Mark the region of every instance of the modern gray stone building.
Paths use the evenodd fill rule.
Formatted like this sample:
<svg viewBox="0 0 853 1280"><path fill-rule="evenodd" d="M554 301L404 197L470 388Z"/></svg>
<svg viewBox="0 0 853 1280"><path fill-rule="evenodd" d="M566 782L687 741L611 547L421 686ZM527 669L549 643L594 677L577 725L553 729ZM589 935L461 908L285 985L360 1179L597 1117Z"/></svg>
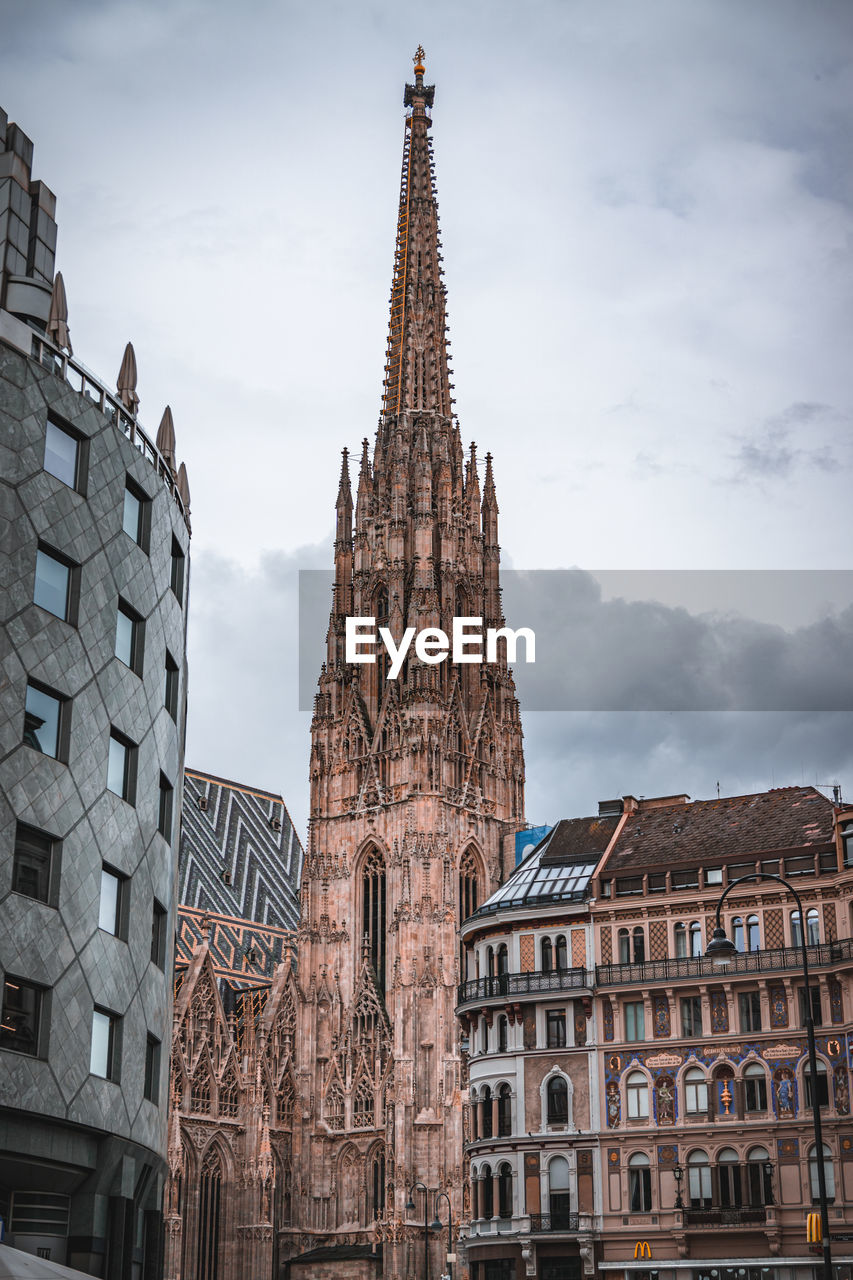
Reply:
<svg viewBox="0 0 853 1280"><path fill-rule="evenodd" d="M176 471L171 413L166 410L155 445L138 424L133 349L126 350L117 393L110 391L72 356L61 276L54 278L55 197L31 177L32 143L0 111L0 501L2 505L2 671L0 681L0 1207L8 1245L111 1279L159 1277L162 1251L161 1203L165 1168L176 868L183 773L186 672L185 650L189 543L189 496L184 467Z"/></svg>

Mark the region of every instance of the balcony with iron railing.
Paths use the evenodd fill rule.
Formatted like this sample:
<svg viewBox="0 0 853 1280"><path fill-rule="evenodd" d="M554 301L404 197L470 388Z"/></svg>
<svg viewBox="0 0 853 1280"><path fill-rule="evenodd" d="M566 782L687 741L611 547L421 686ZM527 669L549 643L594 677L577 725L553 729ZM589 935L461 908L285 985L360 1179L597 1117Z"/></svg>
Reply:
<svg viewBox="0 0 853 1280"><path fill-rule="evenodd" d="M31 358L63 380L73 389L94 405L118 429L153 467L170 493L189 528L188 515L178 489L176 476L153 442L125 406L117 394L108 390L81 362L57 347L41 334L33 333L31 337Z"/></svg>
<svg viewBox="0 0 853 1280"><path fill-rule="evenodd" d="M654 960L637 963L605 964L596 966L595 979L597 987L621 985L644 985L654 982L671 982L675 979L708 977L719 979L722 972L712 959L700 956ZM726 976L794 970L802 972L802 950L797 946L750 951L733 956L725 971ZM853 939L848 938L807 947L809 967L817 969L835 965L840 962L853 960Z"/></svg>
<svg viewBox="0 0 853 1280"><path fill-rule="evenodd" d="M544 1214L530 1214L530 1233L577 1233L579 1229L579 1215L571 1213L548 1213Z"/></svg>
<svg viewBox="0 0 853 1280"><path fill-rule="evenodd" d="M472 979L460 984L457 993L458 1007L474 1002L479 1003L490 1000L505 1000L565 991L588 991L592 989L593 972L583 967L500 974Z"/></svg>

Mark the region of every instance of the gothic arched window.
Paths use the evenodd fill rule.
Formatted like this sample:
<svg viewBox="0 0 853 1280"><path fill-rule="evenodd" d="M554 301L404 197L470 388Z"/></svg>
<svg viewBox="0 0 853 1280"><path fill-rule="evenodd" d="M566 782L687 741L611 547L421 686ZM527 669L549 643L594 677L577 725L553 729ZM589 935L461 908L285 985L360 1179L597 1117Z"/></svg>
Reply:
<svg viewBox="0 0 853 1280"><path fill-rule="evenodd" d="M563 971L568 968L568 956L566 936L561 934L556 938L556 966L557 970Z"/></svg>
<svg viewBox="0 0 853 1280"><path fill-rule="evenodd" d="M510 1136L512 1132L511 1091L509 1084L503 1082L498 1091L498 1137Z"/></svg>
<svg viewBox="0 0 853 1280"><path fill-rule="evenodd" d="M211 1086L210 1077L202 1067L193 1078L191 1085L190 1111L195 1113L202 1114L209 1114L211 1107Z"/></svg>
<svg viewBox="0 0 853 1280"><path fill-rule="evenodd" d="M476 861L472 850L470 846L464 853L460 862L459 877L459 919L460 923L475 913L479 905L479 890Z"/></svg>
<svg viewBox="0 0 853 1280"><path fill-rule="evenodd" d="M374 970L380 990L385 992L386 937L386 880L384 863L378 849L374 846L370 850L363 864L361 878L362 900L362 933L367 942L368 955Z"/></svg>
<svg viewBox="0 0 853 1280"><path fill-rule="evenodd" d="M368 1078L362 1074L356 1087L353 1097L353 1126L359 1128L373 1128L375 1117L374 1111L375 1105L373 1088Z"/></svg>
<svg viewBox="0 0 853 1280"><path fill-rule="evenodd" d="M325 1100L324 1111L326 1121L330 1129L335 1130L344 1129L344 1097L339 1083L336 1079L328 1089Z"/></svg>
<svg viewBox="0 0 853 1280"><path fill-rule="evenodd" d="M197 1245L197 1261L196 1274L199 1280L217 1280L220 1248L220 1209L222 1169L218 1151L212 1146L205 1155L200 1178Z"/></svg>
<svg viewBox="0 0 853 1280"><path fill-rule="evenodd" d="M380 1151L374 1157L372 1163L372 1215L374 1220L380 1218L384 1212L385 1204L386 1179L385 1168L385 1154Z"/></svg>

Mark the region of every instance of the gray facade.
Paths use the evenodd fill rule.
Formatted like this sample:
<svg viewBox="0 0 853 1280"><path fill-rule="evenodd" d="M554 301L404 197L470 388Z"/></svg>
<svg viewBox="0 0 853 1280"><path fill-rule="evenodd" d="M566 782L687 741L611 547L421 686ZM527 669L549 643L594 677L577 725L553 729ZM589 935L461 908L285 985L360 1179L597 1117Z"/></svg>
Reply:
<svg viewBox="0 0 853 1280"><path fill-rule="evenodd" d="M175 873L183 776L189 525L174 472L121 401L40 333L44 317L27 309L14 289L15 313L0 307L0 495L2 527L2 639L0 687L0 983L4 999L0 1038L0 1215L6 1222L7 1242L103 1277L153 1277L159 1274L161 1206L167 1136L168 1066L172 1004L171 941L175 927ZM0 153L0 195L37 218L42 184L32 184L29 203L12 193L28 180L31 144L0 116L9 150ZM37 261L3 277L5 294L28 269L36 291L54 267L40 252ZM11 261L9 211L0 229L0 261Z"/></svg>

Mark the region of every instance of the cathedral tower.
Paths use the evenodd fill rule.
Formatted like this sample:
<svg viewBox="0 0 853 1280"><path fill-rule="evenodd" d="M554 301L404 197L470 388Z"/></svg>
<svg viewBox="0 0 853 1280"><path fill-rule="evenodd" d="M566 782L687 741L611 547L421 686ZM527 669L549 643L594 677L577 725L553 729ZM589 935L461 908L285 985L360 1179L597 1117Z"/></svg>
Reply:
<svg viewBox="0 0 853 1280"><path fill-rule="evenodd" d="M388 658L358 665L345 663L345 618L371 616L399 642L406 627L452 629L453 616L482 617L484 627L503 626L499 580L498 511L490 455L486 455L482 492L474 444L466 459L454 414L430 126L434 88L424 84L423 49L415 57L415 83L406 86L403 159L382 410L372 454L364 440L354 505L345 450L336 504L335 579L326 658L319 679L312 724L309 850L304 869L298 947L298 1073L293 1138L295 1252L311 1253L313 1266L333 1246L340 1276L348 1274L343 1251L359 1269L368 1246L382 1242L384 1276L398 1280L423 1268L424 1214L435 1217L437 1191L450 1195L455 1225L462 1215L464 1067L454 1015L459 969L457 927L512 869L503 862L503 837L523 824L523 736L513 679L504 657L496 664L426 664L411 652L397 679L390 678ZM431 1273L443 1271L445 1239L432 1241ZM414 1190L415 1214L406 1213L409 1190L417 1182L429 1190Z"/></svg>

